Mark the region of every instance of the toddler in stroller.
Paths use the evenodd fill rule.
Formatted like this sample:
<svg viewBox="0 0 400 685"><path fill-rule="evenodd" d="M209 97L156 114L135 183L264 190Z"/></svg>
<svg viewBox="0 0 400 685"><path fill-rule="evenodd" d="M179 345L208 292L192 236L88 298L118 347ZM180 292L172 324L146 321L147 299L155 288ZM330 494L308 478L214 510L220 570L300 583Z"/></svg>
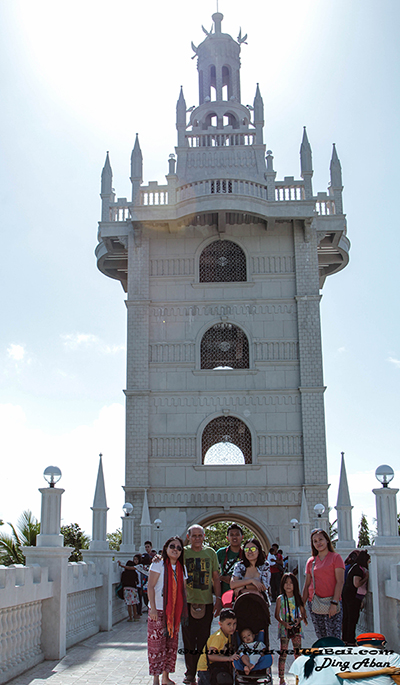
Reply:
<svg viewBox="0 0 400 685"><path fill-rule="evenodd" d="M246 641L249 653L243 662L243 657L234 661L235 673L235 680L238 685L266 685L272 683L271 672L272 658L271 654L265 654L269 649L269 638L268 631L270 622L269 607L266 601L259 595L249 592L241 595L235 600L234 609L237 620L237 628L234 638L234 645L240 653L246 653ZM253 646L248 642L250 636Z"/></svg>

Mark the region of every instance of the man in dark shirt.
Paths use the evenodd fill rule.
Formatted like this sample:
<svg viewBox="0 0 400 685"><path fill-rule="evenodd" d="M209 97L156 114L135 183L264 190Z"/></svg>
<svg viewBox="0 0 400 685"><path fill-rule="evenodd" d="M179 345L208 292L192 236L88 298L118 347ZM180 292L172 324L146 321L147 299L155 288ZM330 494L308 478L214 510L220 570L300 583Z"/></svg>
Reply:
<svg viewBox="0 0 400 685"><path fill-rule="evenodd" d="M243 558L243 550L240 548L243 540L243 532L240 526L236 523L232 523L227 530L227 539L230 545L221 548L217 551L217 555L221 571L221 590L222 594L230 589L230 581L233 569L237 561Z"/></svg>

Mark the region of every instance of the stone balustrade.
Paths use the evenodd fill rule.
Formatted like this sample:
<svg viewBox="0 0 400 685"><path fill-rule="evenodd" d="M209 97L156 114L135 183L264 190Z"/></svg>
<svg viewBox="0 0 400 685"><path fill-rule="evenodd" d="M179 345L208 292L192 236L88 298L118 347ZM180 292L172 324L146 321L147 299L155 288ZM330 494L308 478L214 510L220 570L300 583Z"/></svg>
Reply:
<svg viewBox="0 0 400 685"><path fill-rule="evenodd" d="M16 565L7 567L0 565L0 684L4 683L46 659L42 647L46 631L51 631L55 628L42 620L44 603L54 598L53 581L49 579L49 568L35 564L29 566ZM125 604L115 596L115 589L120 580L121 571L116 562L110 559L107 582L94 561L68 563L64 590L67 595L63 629L65 633L67 648L100 631L98 615L103 607L98 605L108 602L112 608L112 625L123 619L127 616ZM104 599L104 584L108 592Z"/></svg>
<svg viewBox="0 0 400 685"><path fill-rule="evenodd" d="M304 182L293 177L285 177L283 181L274 181L272 189L268 190L267 184L261 184L254 181L235 179L211 179L196 181L176 187L176 203L200 197L215 195L232 195L258 198L271 202L300 202L306 199ZM167 185L160 185L156 182L151 182L146 186L140 186L137 206L144 207L153 207L175 204L173 198L175 192L171 193L171 187ZM133 205L125 198L120 198L109 206L109 221L114 222L124 222L130 218ZM333 196L325 192L320 192L312 199L315 203L315 210L318 215L325 216L334 215L336 211Z"/></svg>

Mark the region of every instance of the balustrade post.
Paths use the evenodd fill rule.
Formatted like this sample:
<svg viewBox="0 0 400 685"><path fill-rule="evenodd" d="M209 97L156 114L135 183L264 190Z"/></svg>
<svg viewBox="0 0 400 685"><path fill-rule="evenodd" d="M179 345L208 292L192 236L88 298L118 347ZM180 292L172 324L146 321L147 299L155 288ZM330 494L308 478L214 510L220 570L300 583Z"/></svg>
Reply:
<svg viewBox="0 0 400 685"><path fill-rule="evenodd" d="M42 495L41 520L41 532L37 537L37 547L22 547L26 560L27 567L34 564L48 568L48 578L53 584L53 596L42 603L42 628L41 643L45 659L56 660L65 656L66 650L67 587L68 558L73 549L63 547L64 538L60 533L61 505L61 496L65 490L54 487L57 476L61 477L61 472L55 467L48 467L45 472L49 478L50 488L39 489Z"/></svg>

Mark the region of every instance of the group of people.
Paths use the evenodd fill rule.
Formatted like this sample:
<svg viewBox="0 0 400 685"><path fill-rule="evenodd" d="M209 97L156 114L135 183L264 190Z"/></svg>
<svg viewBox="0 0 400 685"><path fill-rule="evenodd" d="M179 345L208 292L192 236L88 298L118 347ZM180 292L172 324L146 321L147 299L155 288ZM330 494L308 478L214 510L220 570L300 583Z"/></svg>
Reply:
<svg viewBox="0 0 400 685"><path fill-rule="evenodd" d="M121 576L121 582L122 598L124 599L128 609L129 621L138 621L144 610L147 610L148 602L148 578L150 565L157 552L152 549L152 545L151 541L145 541L145 554L135 554L132 561L128 561L126 565L118 561L118 565L124 570Z"/></svg>
<svg viewBox="0 0 400 685"><path fill-rule="evenodd" d="M275 612L281 645L278 667L280 685L285 685L285 668L287 651L291 640L297 658L303 637L302 624L307 624L307 605L318 640L316 647L324 646L324 640L336 640L341 645L356 645L355 630L368 579L368 553L357 549L344 561L334 550L328 534L322 528L311 531L311 555L307 562L302 593L295 574L285 572L283 560L277 545L272 546L267 557L257 538L249 538L242 546L243 532L238 524L232 523L227 530L228 545L216 551L205 545L205 531L200 525L193 525L188 530L186 547L179 536L169 538L158 555L152 550L147 582L148 610L148 650L149 672L153 677L153 685L160 685L175 685L169 676L175 669L179 630L182 625L186 671L183 684L196 685L196 674L200 685L229 685L229 680L216 678L216 674L232 667L246 673L271 666L268 632L270 600L276 601ZM264 626L262 637L253 630L251 620L238 620L237 607L239 602L249 607L255 596L262 607ZM302 673L309 684L329 681L308 679L315 664L315 655L308 658ZM124 573L132 573L132 566L143 570L143 560L134 559L126 565ZM210 636L211 623L214 616L219 616L219 630ZM299 676L301 663L296 660L289 671ZM125 588L128 609L134 587ZM232 636L238 632L242 645ZM343 678L356 677L348 675L338 674Z"/></svg>

